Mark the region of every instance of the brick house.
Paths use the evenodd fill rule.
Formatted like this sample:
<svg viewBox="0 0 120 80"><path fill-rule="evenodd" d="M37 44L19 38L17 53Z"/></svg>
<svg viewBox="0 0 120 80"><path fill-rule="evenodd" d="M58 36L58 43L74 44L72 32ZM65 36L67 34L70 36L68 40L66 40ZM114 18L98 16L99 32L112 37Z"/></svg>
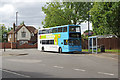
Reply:
<svg viewBox="0 0 120 80"><path fill-rule="evenodd" d="M89 36L93 35L93 31L89 31ZM84 32L83 34L84 36L88 36L88 32Z"/></svg>
<svg viewBox="0 0 120 80"><path fill-rule="evenodd" d="M25 43L29 43L33 44L37 42L37 34L35 33L36 29L35 27L31 26L27 26L24 24L17 27L15 26L15 22L13 25L13 29L8 33L8 42L16 42L17 41L20 45Z"/></svg>

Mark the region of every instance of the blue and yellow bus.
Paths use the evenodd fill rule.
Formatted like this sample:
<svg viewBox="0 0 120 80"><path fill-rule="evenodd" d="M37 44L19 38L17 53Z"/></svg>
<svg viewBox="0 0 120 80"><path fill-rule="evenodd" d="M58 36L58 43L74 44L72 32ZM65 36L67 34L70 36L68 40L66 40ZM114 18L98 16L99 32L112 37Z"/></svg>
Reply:
<svg viewBox="0 0 120 80"><path fill-rule="evenodd" d="M60 53L65 52L71 52L78 51L82 51L81 40L81 30L79 25L63 25L65 26L60 26L48 28L39 29L38 32L38 50L45 51L55 51Z"/></svg>

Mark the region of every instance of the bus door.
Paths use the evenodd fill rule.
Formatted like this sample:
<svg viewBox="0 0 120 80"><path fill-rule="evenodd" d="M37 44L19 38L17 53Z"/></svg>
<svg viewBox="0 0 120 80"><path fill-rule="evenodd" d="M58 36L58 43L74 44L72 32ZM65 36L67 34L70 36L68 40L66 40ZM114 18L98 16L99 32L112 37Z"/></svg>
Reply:
<svg viewBox="0 0 120 80"><path fill-rule="evenodd" d="M40 40L40 41L39 44L40 42L39 48L42 49L42 40Z"/></svg>
<svg viewBox="0 0 120 80"><path fill-rule="evenodd" d="M63 52L69 51L68 50L68 40L66 39L64 39L63 44Z"/></svg>
<svg viewBox="0 0 120 80"><path fill-rule="evenodd" d="M63 46L63 40L62 39L58 39L58 43L59 47L63 48L64 44Z"/></svg>

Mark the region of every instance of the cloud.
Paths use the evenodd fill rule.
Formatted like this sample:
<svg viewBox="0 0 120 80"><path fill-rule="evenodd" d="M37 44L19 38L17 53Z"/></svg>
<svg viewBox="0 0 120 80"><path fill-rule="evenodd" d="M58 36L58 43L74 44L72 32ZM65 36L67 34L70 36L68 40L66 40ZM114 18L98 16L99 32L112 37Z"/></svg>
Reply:
<svg viewBox="0 0 120 80"><path fill-rule="evenodd" d="M14 10L14 9L13 5L7 4L3 5L5 6L0 7L0 15L4 15L2 14L7 15L9 14L9 15L13 14Z"/></svg>
<svg viewBox="0 0 120 80"><path fill-rule="evenodd" d="M8 2L12 3L21 2L49 2L58 1L60 0L2 0L2 2Z"/></svg>
<svg viewBox="0 0 120 80"><path fill-rule="evenodd" d="M31 25L37 28L44 26L40 23L45 19L45 15L43 11L42 12L42 7L47 3L43 2L38 2L39 0L38 1L34 0L29 1L27 0L21 0L23 1L19 0L3 0L2 3L2 5L0 5L0 17L2 17L2 21L0 21L0 23L4 23L7 27L12 27L13 23L17 20L14 19L16 19L16 15L15 14L17 10L18 12L18 24L19 24L23 21L24 21L26 25ZM86 23L82 23L81 26L82 34L86 29L87 31L88 26L87 28L87 21ZM89 28L92 29L91 27ZM89 25L91 26L91 24Z"/></svg>
<svg viewBox="0 0 120 80"><path fill-rule="evenodd" d="M45 4L44 2L10 2L9 4L9 0L8 2L2 2L2 5L0 5L0 16L2 16L2 21L0 21L0 23L4 23L7 27L10 26L8 27L12 27L12 25L15 21L16 17L15 19L16 15L15 16L16 11L18 11L18 24L19 24L23 21L24 21L26 25L33 25L37 28L43 25L40 23L44 20L45 16L45 15L42 11L42 6L46 5Z"/></svg>
<svg viewBox="0 0 120 80"><path fill-rule="evenodd" d="M8 22L12 19L15 9L13 5L9 4L5 4L1 6L0 9L0 13L1 19L0 23L3 24L3 23L8 25L9 26L7 22Z"/></svg>

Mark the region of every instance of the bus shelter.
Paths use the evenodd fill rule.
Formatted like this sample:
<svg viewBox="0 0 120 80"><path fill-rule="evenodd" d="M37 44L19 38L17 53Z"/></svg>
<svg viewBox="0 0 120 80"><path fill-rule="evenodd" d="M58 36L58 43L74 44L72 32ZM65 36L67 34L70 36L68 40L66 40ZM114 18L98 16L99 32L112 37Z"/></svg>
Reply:
<svg viewBox="0 0 120 80"><path fill-rule="evenodd" d="M88 37L88 52L97 53L95 54L99 53L97 51L98 45L97 44L97 40L98 36L90 36L92 37Z"/></svg>
<svg viewBox="0 0 120 80"><path fill-rule="evenodd" d="M99 47L101 50L101 52L105 52L105 49L103 45L98 45L98 38L106 38L110 36L107 35L96 35L98 36L94 36L88 37L88 52L96 53L97 55Z"/></svg>
<svg viewBox="0 0 120 80"><path fill-rule="evenodd" d="M104 44L99 44L98 41L99 38L108 38L117 37L117 36L109 34L110 35L99 35L88 37L88 52L96 53L96 55L99 51L100 50L101 52L105 52L105 48ZM100 48L101 49L99 49L99 48Z"/></svg>

